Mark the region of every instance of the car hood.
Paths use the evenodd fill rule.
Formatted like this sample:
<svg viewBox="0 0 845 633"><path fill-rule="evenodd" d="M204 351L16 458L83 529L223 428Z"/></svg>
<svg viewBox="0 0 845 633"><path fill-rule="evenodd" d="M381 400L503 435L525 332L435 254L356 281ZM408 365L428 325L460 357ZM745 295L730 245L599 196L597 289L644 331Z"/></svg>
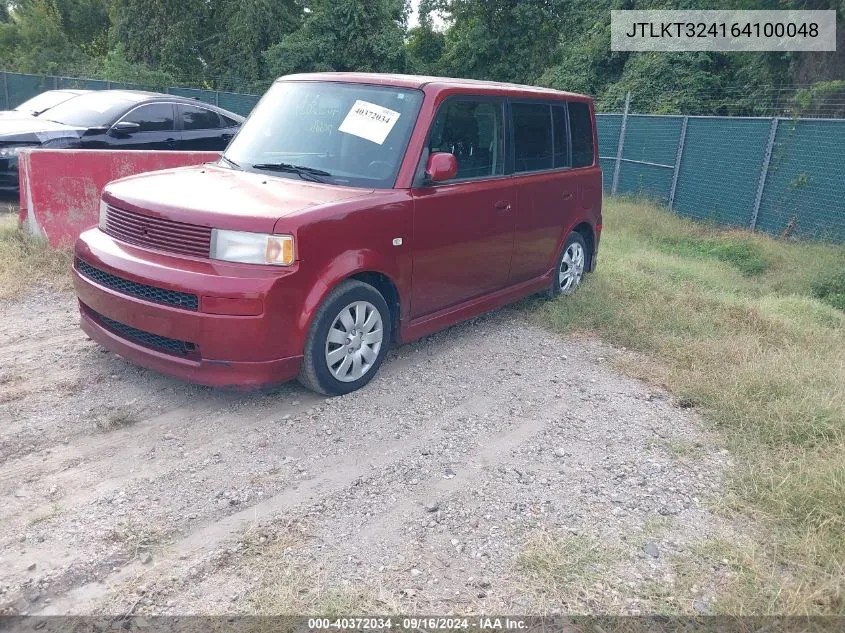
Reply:
<svg viewBox="0 0 845 633"><path fill-rule="evenodd" d="M32 113L28 112L13 110L5 110L0 112L0 120L23 119L31 120L36 117Z"/></svg>
<svg viewBox="0 0 845 633"><path fill-rule="evenodd" d="M104 191L103 198L107 203L120 208L188 223L219 228L271 233L278 218L304 212L318 207L371 194L374 190L315 183L296 179L235 170L207 164L146 173L111 182Z"/></svg>
<svg viewBox="0 0 845 633"><path fill-rule="evenodd" d="M16 117L11 116L0 118L0 143L26 143L40 144L56 138L81 137L88 129L70 126L36 117Z"/></svg>

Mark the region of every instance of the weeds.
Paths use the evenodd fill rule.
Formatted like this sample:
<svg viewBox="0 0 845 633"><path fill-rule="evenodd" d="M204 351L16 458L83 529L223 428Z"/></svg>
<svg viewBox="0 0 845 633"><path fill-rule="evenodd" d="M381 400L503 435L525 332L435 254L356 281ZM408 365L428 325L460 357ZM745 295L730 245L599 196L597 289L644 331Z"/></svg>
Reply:
<svg viewBox="0 0 845 633"><path fill-rule="evenodd" d="M612 555L605 546L585 535L571 535L556 537L544 532L530 540L523 550L518 561L519 568L547 601L558 609L563 608L570 612L586 611L584 600L589 595L591 586L603 577L612 559Z"/></svg>
<svg viewBox="0 0 845 633"><path fill-rule="evenodd" d="M70 288L70 277L69 273L72 255L70 249L51 249L44 240L30 236L20 227L16 216L0 216L0 299L14 298L34 284L49 282L61 288Z"/></svg>
<svg viewBox="0 0 845 633"><path fill-rule="evenodd" d="M845 311L845 269L840 270L831 271L812 283L812 289L815 297L836 308Z"/></svg>
<svg viewBox="0 0 845 633"><path fill-rule="evenodd" d="M241 541L246 561L250 569L258 572L258 582L247 598L250 613L258 615L318 614L322 617L334 617L367 614L396 614L404 611L389 590L356 584L338 585L337 579L327 577L323 569L314 567L312 560L304 561L299 559L296 554L297 547L308 537L305 526L298 521L290 521L280 529L252 528L245 533Z"/></svg>
<svg viewBox="0 0 845 633"><path fill-rule="evenodd" d="M733 587L727 589L722 608L733 613L845 614L843 562L845 558L845 314L839 308L845 281L845 247L817 244L785 243L760 235L705 227L646 204L616 200L606 204L600 266L577 295L548 304L538 310L540 318L560 330L592 330L608 341L644 352L636 359L625 359L623 370L668 388L679 402L699 407L706 417L724 430L738 464L732 483L734 509L758 519L759 542L751 554L745 547L733 556L744 561Z"/></svg>
<svg viewBox="0 0 845 633"><path fill-rule="evenodd" d="M137 411L128 406L122 405L104 405L92 411L92 416L94 425L99 431L104 432L112 431L135 424L140 420L140 416Z"/></svg>

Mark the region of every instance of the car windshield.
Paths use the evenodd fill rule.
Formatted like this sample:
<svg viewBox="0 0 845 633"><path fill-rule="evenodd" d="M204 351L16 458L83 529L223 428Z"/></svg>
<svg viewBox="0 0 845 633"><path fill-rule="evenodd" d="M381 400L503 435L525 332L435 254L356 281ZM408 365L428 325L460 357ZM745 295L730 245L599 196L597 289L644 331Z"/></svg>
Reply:
<svg viewBox="0 0 845 633"><path fill-rule="evenodd" d="M364 187L389 188L393 185L423 98L422 92L413 89L334 82L291 81L275 83L259 103L225 153L229 166L233 163L244 169L255 169L291 178L304 177L330 183ZM311 171L311 177L300 168L304 168Z"/></svg>
<svg viewBox="0 0 845 633"><path fill-rule="evenodd" d="M125 95L112 93L105 91L99 91L81 95L57 105L44 114L42 118L72 126L88 128L110 125L124 112L138 101Z"/></svg>
<svg viewBox="0 0 845 633"><path fill-rule="evenodd" d="M37 114L41 113L51 108L76 96L74 93L63 92L59 91L47 91L36 96L26 101L15 108L16 111Z"/></svg>

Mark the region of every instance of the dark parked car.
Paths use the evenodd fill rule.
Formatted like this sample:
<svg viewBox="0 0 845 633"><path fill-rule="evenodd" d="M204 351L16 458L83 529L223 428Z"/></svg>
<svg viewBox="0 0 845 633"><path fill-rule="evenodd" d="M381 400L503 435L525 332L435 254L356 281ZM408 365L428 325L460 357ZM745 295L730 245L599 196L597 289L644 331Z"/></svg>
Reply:
<svg viewBox="0 0 845 633"><path fill-rule="evenodd" d="M241 116L202 102L176 96L138 91L110 90L92 92L75 97L56 106L37 118L0 120L0 190L11 191L18 189L18 167L17 154L20 149L37 147L54 148L172 150L223 151L244 120Z"/></svg>
<svg viewBox="0 0 845 633"><path fill-rule="evenodd" d="M91 92L90 90L72 89L62 89L58 90L52 90L41 93L22 103L12 110L0 111L0 120L12 118L23 118L36 117L42 114L48 110L74 97Z"/></svg>

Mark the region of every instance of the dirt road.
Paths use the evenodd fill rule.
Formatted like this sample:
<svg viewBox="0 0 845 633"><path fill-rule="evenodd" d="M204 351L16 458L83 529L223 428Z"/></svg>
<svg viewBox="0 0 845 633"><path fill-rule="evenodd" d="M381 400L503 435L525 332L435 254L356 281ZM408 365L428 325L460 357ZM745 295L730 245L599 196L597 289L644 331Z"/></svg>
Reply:
<svg viewBox="0 0 845 633"><path fill-rule="evenodd" d="M139 369L98 348L78 330L74 297L42 290L0 309L0 613L242 613L404 611L425 612L708 612L731 570L718 554L719 540L736 538L737 529L710 509L718 501L728 460L694 412L677 407L667 395L620 375L611 364L622 353L591 341L567 340L531 322L531 302L495 313L394 351L373 383L359 393L328 400L291 383L264 395L227 392L192 386Z"/></svg>

